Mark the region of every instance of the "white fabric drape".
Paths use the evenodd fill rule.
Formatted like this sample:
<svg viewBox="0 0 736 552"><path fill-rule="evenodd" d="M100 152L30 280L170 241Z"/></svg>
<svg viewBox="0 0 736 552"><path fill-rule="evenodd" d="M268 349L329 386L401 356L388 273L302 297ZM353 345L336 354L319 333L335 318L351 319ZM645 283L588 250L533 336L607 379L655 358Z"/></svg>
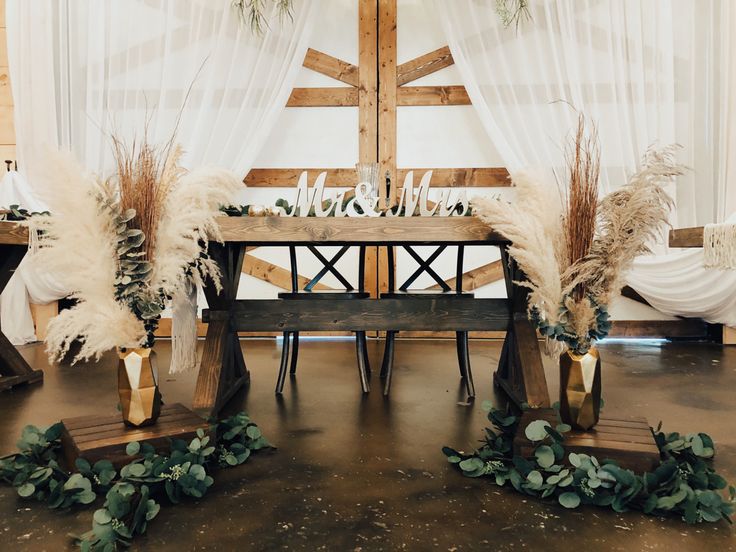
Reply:
<svg viewBox="0 0 736 552"><path fill-rule="evenodd" d="M67 290L51 275L41 270L36 270L33 257L26 255L0 295L0 327L12 343L19 344L35 341L36 337L29 301L38 304L46 304L68 294ZM0 206L19 205L32 212L39 212L45 210L46 206L34 196L24 176L14 170L5 173L0 184Z"/></svg>
<svg viewBox="0 0 736 552"><path fill-rule="evenodd" d="M296 0L291 18L279 22L275 3L267 3L269 27L262 36L255 35L241 19L229 0L7 0L6 13L9 59L15 109L15 122L19 170L27 176L33 196L42 200L44 187L54 185L45 181L40 170L46 145L70 150L91 170L106 176L113 168L109 137L113 133L129 142L147 131L150 143L164 143L170 138L178 122L177 142L185 148L184 167L212 164L246 175L285 105L305 55L314 20L319 12L319 1ZM12 337L14 321L2 321L4 332Z"/></svg>
<svg viewBox="0 0 736 552"><path fill-rule="evenodd" d="M547 0L530 2L532 19L517 28L504 28L492 2L434 0L453 56L472 102L486 130L509 170L537 167L560 170L562 163L561 145L575 124L577 109L596 122L602 150L601 192L605 193L625 183L628 175L636 171L642 154L650 144L680 143L683 147L678 160L691 169L669 190L677 204L670 222L680 227L722 221L730 212L725 207L734 197L734 176L727 146L736 142L732 114L728 114L736 89L727 69L734 63L728 42L734 7L722 0ZM709 320L725 322L728 292L736 288L736 273L720 273L710 287L701 286L697 295L692 280L681 277L689 270L680 268L677 290L673 286L671 257L663 255L636 262L629 283L657 308L670 314L700 315ZM702 264L697 252L676 254L680 263L686 263L695 279Z"/></svg>

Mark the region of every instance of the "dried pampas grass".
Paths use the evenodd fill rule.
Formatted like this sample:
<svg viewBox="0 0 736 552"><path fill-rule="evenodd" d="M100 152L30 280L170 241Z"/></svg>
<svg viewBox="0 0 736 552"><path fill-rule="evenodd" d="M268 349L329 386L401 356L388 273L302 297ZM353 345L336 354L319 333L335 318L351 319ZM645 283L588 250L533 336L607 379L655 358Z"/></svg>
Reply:
<svg viewBox="0 0 736 552"><path fill-rule="evenodd" d="M209 240L222 241L216 219L219 214L219 207L230 203L233 197L242 184L232 172L213 167L203 167L184 174L170 188L159 220L152 257L154 261L150 284L152 289L162 289L167 296L172 296L186 291L187 282L193 277L195 284L201 285L204 277L212 277L219 286L219 270L216 263L210 258L201 258L201 253L206 250ZM196 267L189 266L196 262Z"/></svg>
<svg viewBox="0 0 736 552"><path fill-rule="evenodd" d="M170 189L159 225L153 255L154 260L150 283L151 289L160 289L167 296L173 299L172 354L170 373L180 373L194 369L197 363L196 348L197 333L196 326L197 313L196 286L201 285L206 277L213 280L219 293L220 289L220 270L213 258L202 256L210 239L222 241L216 219L220 206L229 204L241 183L231 172L211 167L204 167L186 174Z"/></svg>
<svg viewBox="0 0 736 552"><path fill-rule="evenodd" d="M644 156L641 169L631 177L627 184L598 201L597 197L600 166L600 153L595 128L587 132L582 115L566 156L567 178L563 203L557 186L539 174L525 171L511 175L517 195L514 203L487 198L477 198L472 202L474 214L510 241L509 252L526 276L528 281L518 283L529 288L528 312L531 319L548 339L547 352L559 354L561 342L579 353L585 353L593 341L606 335L609 329L608 306L620 291L623 277L637 255L649 252L649 244L655 240L662 225L666 223L672 203L663 186L683 171L674 158L676 146L649 149Z"/></svg>
<svg viewBox="0 0 736 552"><path fill-rule="evenodd" d="M49 323L47 346L51 358L57 360L65 355L73 341L82 340L82 350L73 361L96 357L114 347L151 346L160 315L168 299L180 297L191 298L198 283L209 277L219 286L220 273L216 263L205 254L210 239L221 240L216 219L221 205L230 203L241 182L231 173L212 167L186 172L179 164L182 150L170 141L161 148L152 147L145 138L129 147L113 136L113 147L117 168L116 174L106 182L87 172L69 155L51 151L47 168L56 184L47 200L51 208L51 216L34 218L34 223L43 233L39 254L43 263L63 280L79 303L65 311ZM187 365L192 365L193 354L189 350ZM196 320L196 301L193 305Z"/></svg>
<svg viewBox="0 0 736 552"><path fill-rule="evenodd" d="M670 145L660 149L650 147L644 155L641 169L631 177L628 183L605 197L600 203L596 237L588 254L576 263L574 274L567 287L567 291L576 286L584 287L599 303L608 304L618 295L622 286L621 281L637 256L650 252L649 244L656 241L660 229L669 223L667 218L674 203L663 187L675 177L683 173L682 166L675 162L675 153L679 146Z"/></svg>
<svg viewBox="0 0 736 552"><path fill-rule="evenodd" d="M516 199L512 204L498 199L479 197L472 201L473 213L511 242L509 253L529 279L521 284L530 288L530 303L538 305L548 319L556 321L559 302L562 292L560 276L566 257L564 236L562 230L563 211L561 197L554 181L546 178L542 172L520 171L511 176L516 193Z"/></svg>
<svg viewBox="0 0 736 552"><path fill-rule="evenodd" d="M50 215L33 217L33 225L45 234L37 254L37 260L64 283L68 289L74 290L72 297L78 301L72 309L64 310L49 322L46 341L48 351L53 360L59 360L67 353L72 342L79 339L83 346L74 361L98 357L104 352L116 346L136 346L143 342L146 334L143 324L126 308L115 300L113 292L117 273L116 233L112 218L100 206L100 198L111 198L112 190L94 175L85 171L68 152L48 151L47 156L48 162L45 167L49 180L55 182L44 198L51 208Z"/></svg>

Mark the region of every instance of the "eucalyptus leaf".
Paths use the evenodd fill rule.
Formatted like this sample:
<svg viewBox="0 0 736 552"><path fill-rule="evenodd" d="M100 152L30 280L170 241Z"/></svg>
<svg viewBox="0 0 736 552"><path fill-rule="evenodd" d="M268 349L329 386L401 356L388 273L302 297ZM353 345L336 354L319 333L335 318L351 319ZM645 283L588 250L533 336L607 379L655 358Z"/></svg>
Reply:
<svg viewBox="0 0 736 552"><path fill-rule="evenodd" d="M551 447L546 445L540 445L535 451L535 455L538 465L543 468L548 468L554 464L555 460L555 455Z"/></svg>
<svg viewBox="0 0 736 552"><path fill-rule="evenodd" d="M558 500L560 504L566 508L572 509L577 508L580 504L581 500L579 496L575 493L571 492L566 492L559 495Z"/></svg>
<svg viewBox="0 0 736 552"><path fill-rule="evenodd" d="M540 441L544 440L547 436L547 432L545 428L550 426L549 422L542 420L535 420L529 423L525 429L525 434L526 438L533 442Z"/></svg>

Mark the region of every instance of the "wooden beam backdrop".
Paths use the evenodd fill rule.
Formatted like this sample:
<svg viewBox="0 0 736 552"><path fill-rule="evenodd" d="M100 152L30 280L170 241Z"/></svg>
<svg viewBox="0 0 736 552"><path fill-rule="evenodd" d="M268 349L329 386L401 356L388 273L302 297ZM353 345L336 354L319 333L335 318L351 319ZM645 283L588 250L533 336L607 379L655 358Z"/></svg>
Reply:
<svg viewBox="0 0 736 552"><path fill-rule="evenodd" d="M401 86L454 64L454 61L448 45L423 55L401 64L397 68L397 85Z"/></svg>
<svg viewBox="0 0 736 552"><path fill-rule="evenodd" d="M303 65L305 67L355 87L359 86L359 69L354 65L322 52L309 48L307 51Z"/></svg>
<svg viewBox="0 0 736 552"><path fill-rule="evenodd" d="M286 107L335 107L358 106L358 89L353 87L326 87L322 88L294 88L287 102Z"/></svg>
<svg viewBox="0 0 736 552"><path fill-rule="evenodd" d="M696 248L703 247L704 231L704 227L688 227L690 228L672 229L669 233L669 247Z"/></svg>
<svg viewBox="0 0 736 552"><path fill-rule="evenodd" d="M378 162L378 59L377 51L378 31L378 0L359 0L359 20L358 24L359 52L359 161L363 163L373 163ZM367 247L366 252L364 284L371 297L377 297L378 291L378 247Z"/></svg>
<svg viewBox="0 0 736 552"><path fill-rule="evenodd" d="M396 168L396 186L400 189L408 171L414 171L415 185L427 170L433 170L431 186L436 187L507 187L511 185L508 172L505 168ZM356 175L354 168L254 168L245 176L244 183L250 187L283 187L294 188L301 173L307 170L309 182L313 182L321 172L327 172L326 187L354 187Z"/></svg>
<svg viewBox="0 0 736 552"><path fill-rule="evenodd" d="M396 163L397 141L397 21L397 0L379 0L378 29L378 81L379 85L378 140L378 160L380 168L380 192L381 202L386 205L393 205L399 186ZM389 272L395 271L395 266L389 265L387 249L383 247L378 249L378 287L380 292L388 291ZM386 189L386 175L390 178L391 190Z"/></svg>
<svg viewBox="0 0 736 552"><path fill-rule="evenodd" d="M463 273L463 290L468 291L473 291L483 286L503 279L504 276L502 262L498 260ZM453 277L445 281L451 288L455 287L456 278ZM441 290L439 283L426 288L430 290Z"/></svg>
<svg viewBox="0 0 736 552"><path fill-rule="evenodd" d="M246 254L243 264L242 273L255 277L261 280L272 284L284 290L291 290L291 278L290 271L279 266L254 256ZM311 279L300 275L299 274L298 279L300 287L303 288ZM328 286L319 282L313 288L317 290L328 290L333 289Z"/></svg>
<svg viewBox="0 0 736 552"><path fill-rule="evenodd" d="M430 86L400 87L398 90L398 105L403 106L430 106L453 105L472 105L464 86L450 85L448 86Z"/></svg>

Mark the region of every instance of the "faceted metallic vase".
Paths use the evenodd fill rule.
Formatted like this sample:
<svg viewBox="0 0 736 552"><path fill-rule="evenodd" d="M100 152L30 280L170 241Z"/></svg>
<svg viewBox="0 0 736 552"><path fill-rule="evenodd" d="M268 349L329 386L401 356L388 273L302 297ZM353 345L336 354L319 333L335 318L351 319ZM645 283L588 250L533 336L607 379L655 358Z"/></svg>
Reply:
<svg viewBox="0 0 736 552"><path fill-rule="evenodd" d="M577 429L584 430L590 429L598 423L599 419L601 400L601 364L598 352L595 348L591 348L586 354L580 355L568 350L560 356L560 416L563 422L568 424Z"/></svg>
<svg viewBox="0 0 736 552"><path fill-rule="evenodd" d="M158 380L155 362L155 353L149 348L129 348L118 350L119 361L118 368L118 390L124 422L127 426L140 427L154 424L160 414L161 397L158 387Z"/></svg>

